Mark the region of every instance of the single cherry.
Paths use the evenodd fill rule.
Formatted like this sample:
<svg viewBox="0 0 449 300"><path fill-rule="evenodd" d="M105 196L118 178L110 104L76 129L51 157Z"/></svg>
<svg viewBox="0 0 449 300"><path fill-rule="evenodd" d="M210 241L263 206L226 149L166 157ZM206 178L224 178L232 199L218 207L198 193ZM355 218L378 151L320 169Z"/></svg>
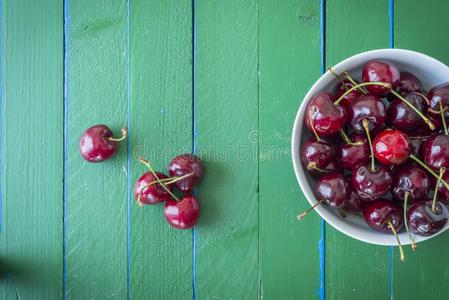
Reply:
<svg viewBox="0 0 449 300"><path fill-rule="evenodd" d="M400 72L400 79L397 85L397 90L402 93L415 92L421 92L423 88L422 83L419 78L417 78L414 74L407 72Z"/></svg>
<svg viewBox="0 0 449 300"><path fill-rule="evenodd" d="M301 146L300 152L300 156L301 160L306 168L310 171L319 171L326 168L329 163L334 159L335 152L333 146L324 139L320 139L320 141L317 141L316 138L312 136L305 141Z"/></svg>
<svg viewBox="0 0 449 300"><path fill-rule="evenodd" d="M329 136L339 132L343 127L347 120L346 112L344 108L339 105L336 105L332 102L335 100L332 94L325 92L321 92L312 98L308 104L306 109L305 122L308 129L312 131L316 135L318 140L321 137Z"/></svg>
<svg viewBox="0 0 449 300"><path fill-rule="evenodd" d="M354 100L348 109L348 113L349 123L352 129L357 133L364 133L365 131L362 122L364 119L368 120L369 128L370 131L374 131L380 128L384 124L386 117L387 110L383 102L376 96L372 94L365 94Z"/></svg>
<svg viewBox="0 0 449 300"><path fill-rule="evenodd" d="M170 198L170 194L159 184L157 179L152 172L146 172L137 180L134 186L134 195L139 205L140 204L154 204L168 200ZM169 177L164 174L157 172L155 173L162 182ZM170 190L172 190L172 188L169 184L165 186Z"/></svg>
<svg viewBox="0 0 449 300"><path fill-rule="evenodd" d="M392 88L396 88L400 80L400 74L397 68L391 63L384 61L376 60L372 60L365 64L362 70L362 81L366 83L367 82L383 82L391 84ZM378 95L384 95L388 93L392 89L383 86L375 85L370 85L365 87L369 92Z"/></svg>
<svg viewBox="0 0 449 300"><path fill-rule="evenodd" d="M447 82L439 85L435 86L429 91L428 96L427 96L430 101L430 107L433 112L434 113L438 115L442 106L446 118L448 118L449 116L449 82Z"/></svg>
<svg viewBox="0 0 449 300"><path fill-rule="evenodd" d="M410 143L408 137L404 132L397 130L393 130L389 129L381 132L375 137L373 144L374 155L377 160L384 164L389 165L399 165L404 163L408 159L411 152L411 148Z"/></svg>
<svg viewBox="0 0 449 300"><path fill-rule="evenodd" d="M171 177L185 177L175 183L176 187L183 192L191 192L194 186L201 181L204 176L205 170L203 163L201 159L195 155L191 154L182 154L172 159L169 165L169 173Z"/></svg>
<svg viewBox="0 0 449 300"><path fill-rule="evenodd" d="M424 125L428 128L428 126L424 123L422 118L418 114L418 113L403 101L396 97L391 103L388 109L387 120L389 124L397 129L408 132L413 131L420 127ZM404 98L412 105L419 110L423 112L427 111L427 105L425 99L420 95L411 91L410 93L405 94Z"/></svg>
<svg viewBox="0 0 449 300"><path fill-rule="evenodd" d="M370 157L370 153L369 146L367 138L363 135L354 133L349 137L352 143L351 144L345 143L338 146L336 151L338 160L341 165L345 168L349 170L353 169L359 165L369 161Z"/></svg>
<svg viewBox="0 0 449 300"><path fill-rule="evenodd" d="M424 163L432 169L436 171L443 167L447 169L449 166L449 136L445 135L437 135L432 137L431 137L425 141L422 148L422 152Z"/></svg>
<svg viewBox="0 0 449 300"><path fill-rule="evenodd" d="M178 229L188 229L193 227L196 223L199 218L200 214L200 208L199 204L197 200L194 196L190 195L185 195L180 201L176 201L172 199L167 200L165 204L164 210L164 214L167 221L170 225Z"/></svg>
<svg viewBox="0 0 449 300"><path fill-rule="evenodd" d="M91 127L84 132L80 139L79 145L80 153L84 159L90 162L100 162L108 159L113 156L116 150L116 143L125 139L127 135L127 129L125 128L122 129L122 138L114 138L112 132L108 126L100 124Z"/></svg>
<svg viewBox="0 0 449 300"><path fill-rule="evenodd" d="M369 201L373 201L380 198L389 192L391 186L392 180L392 176L389 167L382 165L378 165L374 170L371 164L367 163L362 164L355 168L352 174L352 185L353 189L362 200Z"/></svg>
<svg viewBox="0 0 449 300"><path fill-rule="evenodd" d="M316 183L314 191L315 191L315 196L320 200L324 200L329 206L338 208L343 207L350 193L349 184L347 180L341 173L337 172L327 174L323 175Z"/></svg>
<svg viewBox="0 0 449 300"><path fill-rule="evenodd" d="M419 201L415 201L409 208L407 213L408 225L411 232L417 235L423 236L427 236L432 235L438 232L446 225L448 221L449 213L448 209L442 203L437 201L435 206L435 210L432 210L433 200L421 200Z"/></svg>
<svg viewBox="0 0 449 300"><path fill-rule="evenodd" d="M408 198L409 202L419 199L425 198L428 194L431 183L430 179L426 172L417 165L413 163L410 163L399 167L394 171L392 184L391 191L395 199L403 201L407 192L408 194Z"/></svg>
<svg viewBox="0 0 449 300"><path fill-rule="evenodd" d="M392 231L390 230L388 222L391 222L397 232L401 230L403 223L402 212L400 207L396 204L394 202L383 199L380 199L371 203L370 203L364 208L363 212L364 218L368 225L374 230L387 233Z"/></svg>

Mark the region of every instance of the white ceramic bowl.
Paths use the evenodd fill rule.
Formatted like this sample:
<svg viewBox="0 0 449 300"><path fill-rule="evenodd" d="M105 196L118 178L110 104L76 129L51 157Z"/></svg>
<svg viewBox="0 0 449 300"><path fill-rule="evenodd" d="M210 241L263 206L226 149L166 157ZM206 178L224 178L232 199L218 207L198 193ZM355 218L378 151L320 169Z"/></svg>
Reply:
<svg viewBox="0 0 449 300"><path fill-rule="evenodd" d="M408 50L398 49L380 49L362 53L348 58L334 66L333 69L339 74L345 71L349 71L355 78L361 79L361 70L364 64L370 60L377 59L389 61L395 64L400 71L408 71L418 76L421 80L426 90L430 89L432 86L449 81L449 67L436 59L420 53ZM321 91L325 91L334 92L338 82L334 76L328 70L311 88L303 100L297 113L293 129L292 138L292 156L293 164L298 182L308 201L312 205L317 202L312 189L314 181L305 170L300 160L299 151L301 145L311 134L304 125L304 117L307 104L314 95ZM325 206L320 205L315 208L316 212L329 224L346 235L365 242L380 245L397 245L396 239L393 235L377 232L369 228L363 219L349 215L343 219L336 210ZM416 242L424 241L444 232L449 226L449 222L440 232L435 235L429 237L413 236ZM403 244L410 244L410 240L406 232L402 231L398 236Z"/></svg>

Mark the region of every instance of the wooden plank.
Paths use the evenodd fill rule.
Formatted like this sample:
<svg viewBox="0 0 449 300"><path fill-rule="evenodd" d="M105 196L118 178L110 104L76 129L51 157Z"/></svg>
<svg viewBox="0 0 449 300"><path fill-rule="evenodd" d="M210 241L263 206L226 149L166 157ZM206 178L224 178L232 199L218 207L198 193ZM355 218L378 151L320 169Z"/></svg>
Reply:
<svg viewBox="0 0 449 300"><path fill-rule="evenodd" d="M141 155L150 160L156 169L166 173L171 158L182 153L191 153L192 148L192 1L142 1L131 1L130 13L131 37L130 51L131 57L131 135L132 185L147 169L135 160ZM132 198L131 203L131 291L131 299L191 299L193 294L192 287L192 230L183 231L172 229L166 222L162 211L163 204L139 208Z"/></svg>
<svg viewBox="0 0 449 300"><path fill-rule="evenodd" d="M292 166L290 148L292 125L301 100L315 80L319 78L321 61L320 46L320 8L319 1L284 1L278 2L262 0L259 7L259 67L260 73L259 96L260 106L259 110L260 142L259 166L260 230L260 269L261 295L267 299L319 299L320 277L319 249L321 221L317 215L312 214L299 224L296 220L296 215L310 206L299 188Z"/></svg>
<svg viewBox="0 0 449 300"><path fill-rule="evenodd" d="M1 163L1 189L2 201L1 206L2 216L0 238L0 274L0 290L0 299L15 299L18 293L21 299L60 299L62 295L63 273L63 225L62 221L63 207L62 203L63 189L63 64L63 6L61 1L51 0L43 2L33 1L5 1L1 3L1 132L2 141L0 151Z"/></svg>
<svg viewBox="0 0 449 300"><path fill-rule="evenodd" d="M326 226L326 299L368 299L389 298L389 264L388 247L375 246L363 243L346 236L329 226ZM369 2L363 2L355 0L326 1L326 63L329 67L350 56L361 52L378 48L389 48L389 26L388 1Z"/></svg>
<svg viewBox="0 0 449 300"><path fill-rule="evenodd" d="M445 233L429 241L419 244L415 254L406 246L406 263L401 263L397 254L394 255L393 264L393 297L397 299L449 299L449 293L447 283L449 279L448 266L449 254L445 250L449 242L449 233ZM449 28L449 24L443 21L449 17L449 2L433 0L424 2L395 0L395 47L409 49L421 52L436 58L449 65L449 55L447 51L449 42L445 37Z"/></svg>
<svg viewBox="0 0 449 300"><path fill-rule="evenodd" d="M202 216L197 227L197 279L196 290L198 299L255 299L258 294L258 164L257 159L258 143L252 139L258 127L258 76L257 72L258 14L257 0L241 1L198 1L195 8L197 36L196 84L195 96L198 134L197 139L198 154L206 160L207 173L199 191L199 199L202 206Z"/></svg>
<svg viewBox="0 0 449 300"><path fill-rule="evenodd" d="M120 129L127 121L127 0L110 0L90 1L66 1L67 48L66 52L67 92L67 120L66 205L66 298L74 299L126 298L127 292L127 159L126 142L119 144L117 153L112 159L102 163L94 164L84 161L79 152L79 138L85 129L95 124L108 124L116 135L120 136Z"/></svg>

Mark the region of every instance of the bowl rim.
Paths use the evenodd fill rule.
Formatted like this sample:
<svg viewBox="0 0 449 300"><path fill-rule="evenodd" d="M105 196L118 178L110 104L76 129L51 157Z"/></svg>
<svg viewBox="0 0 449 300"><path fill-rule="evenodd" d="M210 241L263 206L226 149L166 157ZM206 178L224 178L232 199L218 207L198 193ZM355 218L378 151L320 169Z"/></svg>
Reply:
<svg viewBox="0 0 449 300"><path fill-rule="evenodd" d="M312 95L317 87L331 75L328 69L315 82L302 99L301 103L296 114L292 132L291 145L291 154L294 171L299 185L305 197L311 206L318 203L307 180L306 175L299 156L300 142L304 124L303 117L308 100ZM328 209L322 206L318 206L314 209L319 215L323 219L334 228L344 234L357 240L376 245L391 246L398 246L394 236L375 231L369 232L363 232L354 225L348 225L346 222L332 214ZM336 64L332 68L336 70L342 68L353 60L375 55L384 56L387 54L394 55L404 54L421 58L438 65L449 70L448 66L442 62L434 58L422 53L410 50L397 48L381 48L359 53L349 57ZM420 236L414 235L414 241L418 243L438 236L449 228L449 221L444 228L435 234L430 236ZM401 244L406 245L412 243L405 232L401 232ZM387 60L389 58L379 58Z"/></svg>

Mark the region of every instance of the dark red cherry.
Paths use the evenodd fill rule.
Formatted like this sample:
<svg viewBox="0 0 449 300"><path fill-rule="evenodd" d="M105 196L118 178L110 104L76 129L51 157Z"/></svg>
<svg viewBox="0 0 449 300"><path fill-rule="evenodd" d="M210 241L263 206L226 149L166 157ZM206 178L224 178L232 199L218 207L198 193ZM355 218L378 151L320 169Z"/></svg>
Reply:
<svg viewBox="0 0 449 300"><path fill-rule="evenodd" d="M159 184L158 185L157 180L151 172L147 172L142 175L136 182L134 186L134 195L139 204L154 204L168 200L170 197L169 193ZM167 176L161 173L156 172L156 174L160 180L168 178ZM172 186L167 185L168 190L172 190ZM140 200L139 197L139 192L140 194Z"/></svg>
<svg viewBox="0 0 449 300"><path fill-rule="evenodd" d="M334 173L325 174L316 182L314 191L316 196L319 201L324 200L329 206L338 208L343 207L347 199L350 194L349 184L347 180L341 173L337 172L332 172Z"/></svg>
<svg viewBox="0 0 449 300"><path fill-rule="evenodd" d="M200 182L204 176L205 170L203 163L201 159L195 155L191 154L182 154L172 159L169 165L169 173L171 177L177 177L186 176L185 178L180 180L175 183L176 187L183 192L190 192L196 184Z"/></svg>
<svg viewBox="0 0 449 300"><path fill-rule="evenodd" d="M415 200L420 199L427 197L431 183L430 179L426 172L413 163L397 167L393 174L393 180L392 184L391 191L396 200L404 201L405 193L409 193L409 199L408 197L409 204Z"/></svg>
<svg viewBox="0 0 449 300"><path fill-rule="evenodd" d="M422 151L422 147L424 143L430 136L422 135L424 136L418 137L420 136L414 137L409 137L410 144L411 148L411 153L413 153L419 156L421 156Z"/></svg>
<svg viewBox="0 0 449 300"><path fill-rule="evenodd" d="M400 72L400 78L399 82L397 86L397 90L402 93L415 92L421 92L423 87L421 81L414 74L407 72Z"/></svg>
<svg viewBox="0 0 449 300"><path fill-rule="evenodd" d="M352 185L353 189L362 200L369 201L373 201L380 198L389 192L391 185L392 181L392 177L390 169L384 165L378 165L375 170L371 170L371 166L368 162L364 164L362 164L355 168L352 174Z"/></svg>
<svg viewBox="0 0 449 300"><path fill-rule="evenodd" d="M388 223L389 221L398 233L402 227L403 222L402 211L398 205L391 201L380 199L369 204L364 208L363 212L364 218L368 225L374 230L387 233L392 233Z"/></svg>
<svg viewBox="0 0 449 300"><path fill-rule="evenodd" d="M438 195L438 200L446 205L449 205L449 191L441 181L438 185L438 192L437 197ZM445 172L442 177L443 180L449 183L449 172ZM433 184L436 185L436 178L433 178L432 181Z"/></svg>
<svg viewBox="0 0 449 300"><path fill-rule="evenodd" d="M439 171L440 168L445 167L446 169L449 168L449 136L443 135L438 135L431 137L424 142L422 150L423 159L426 164L435 171Z"/></svg>
<svg viewBox="0 0 449 300"><path fill-rule="evenodd" d="M397 129L407 132L414 131L421 126L425 125L428 129L428 125L424 123L422 118L408 105L401 100L402 99L395 98L391 103L388 109L387 120L389 124ZM408 93L403 96L411 104L419 110L423 112L427 112L427 105L424 99L419 95L415 93Z"/></svg>
<svg viewBox="0 0 449 300"><path fill-rule="evenodd" d="M165 218L170 225L178 229L188 229L193 227L196 223L200 215L200 208L199 204L197 200L194 196L190 195L186 195L179 201L177 201L170 199L166 201L164 209Z"/></svg>
<svg viewBox="0 0 449 300"><path fill-rule="evenodd" d="M362 73L362 82L380 82L391 83L393 90L397 86L400 80L400 74L397 68L391 63L384 61L377 60L373 60L366 63L363 68ZM369 85L364 87L371 93L378 95L384 95L388 93L391 89L381 86L373 85Z"/></svg>
<svg viewBox="0 0 449 300"><path fill-rule="evenodd" d="M105 125L100 124L91 127L84 132L80 139L79 146L80 152L84 159L90 162L100 162L108 159L113 156L116 150L116 142L125 139L127 133L126 128L122 129L123 137L118 139L114 139L111 129Z"/></svg>
<svg viewBox="0 0 449 300"><path fill-rule="evenodd" d="M362 123L363 119L367 119L370 131L378 130L384 123L386 118L386 108L383 102L376 96L372 94L364 94L354 101L352 103L348 109L348 116L350 125L352 129L356 132L365 134L365 130Z"/></svg>
<svg viewBox="0 0 449 300"><path fill-rule="evenodd" d="M369 145L367 139L364 135L358 134L353 134L349 137L353 144L342 144L337 147L337 157L340 164L345 168L351 170L360 164L370 161L370 154ZM362 145L357 145L359 143Z"/></svg>
<svg viewBox="0 0 449 300"><path fill-rule="evenodd" d="M345 203L344 208L348 211L354 213L358 213L362 212L363 208L367 203L368 202L363 201L357 194L352 191L351 191L350 195Z"/></svg>
<svg viewBox="0 0 449 300"><path fill-rule="evenodd" d="M347 120L346 111L342 106L333 104L334 98L332 94L325 92L320 92L311 99L306 108L305 120L307 128L313 132L314 131L321 137L329 136L339 132L343 127Z"/></svg>
<svg viewBox="0 0 449 300"><path fill-rule="evenodd" d="M343 98L340 103L341 105L347 109L348 109L351 103L360 96L362 95L362 93L359 89L355 89L344 97ZM342 83L338 85L336 96L336 99L340 98L347 90L351 89L354 85L350 80L346 79L344 79Z"/></svg>
<svg viewBox="0 0 449 300"><path fill-rule="evenodd" d="M409 208L407 212L407 218L409 230L413 233L417 235L423 236L427 236L432 235L438 232L446 225L448 221L449 213L448 209L441 203L437 201L435 208L435 212L432 211L432 200L422 200L418 201L415 201Z"/></svg>
<svg viewBox="0 0 449 300"><path fill-rule="evenodd" d="M447 82L433 87L429 92L427 97L430 101L430 108L434 110L435 111L440 111L440 101L444 110L444 108L449 108L449 82ZM449 111L448 109L445 113L445 117L448 118L449 116Z"/></svg>
<svg viewBox="0 0 449 300"><path fill-rule="evenodd" d="M318 142L315 137L312 136L305 141L301 146L300 153L300 157L303 164L309 171L316 171L319 169L325 169L328 165L335 157L335 152L333 146L324 139L320 139Z"/></svg>
<svg viewBox="0 0 449 300"><path fill-rule="evenodd" d="M397 130L393 130L389 129L381 132L376 136L373 142L373 149L375 158L384 164L389 165L399 165L405 162L409 157L411 152L411 148L408 137L404 132Z"/></svg>

